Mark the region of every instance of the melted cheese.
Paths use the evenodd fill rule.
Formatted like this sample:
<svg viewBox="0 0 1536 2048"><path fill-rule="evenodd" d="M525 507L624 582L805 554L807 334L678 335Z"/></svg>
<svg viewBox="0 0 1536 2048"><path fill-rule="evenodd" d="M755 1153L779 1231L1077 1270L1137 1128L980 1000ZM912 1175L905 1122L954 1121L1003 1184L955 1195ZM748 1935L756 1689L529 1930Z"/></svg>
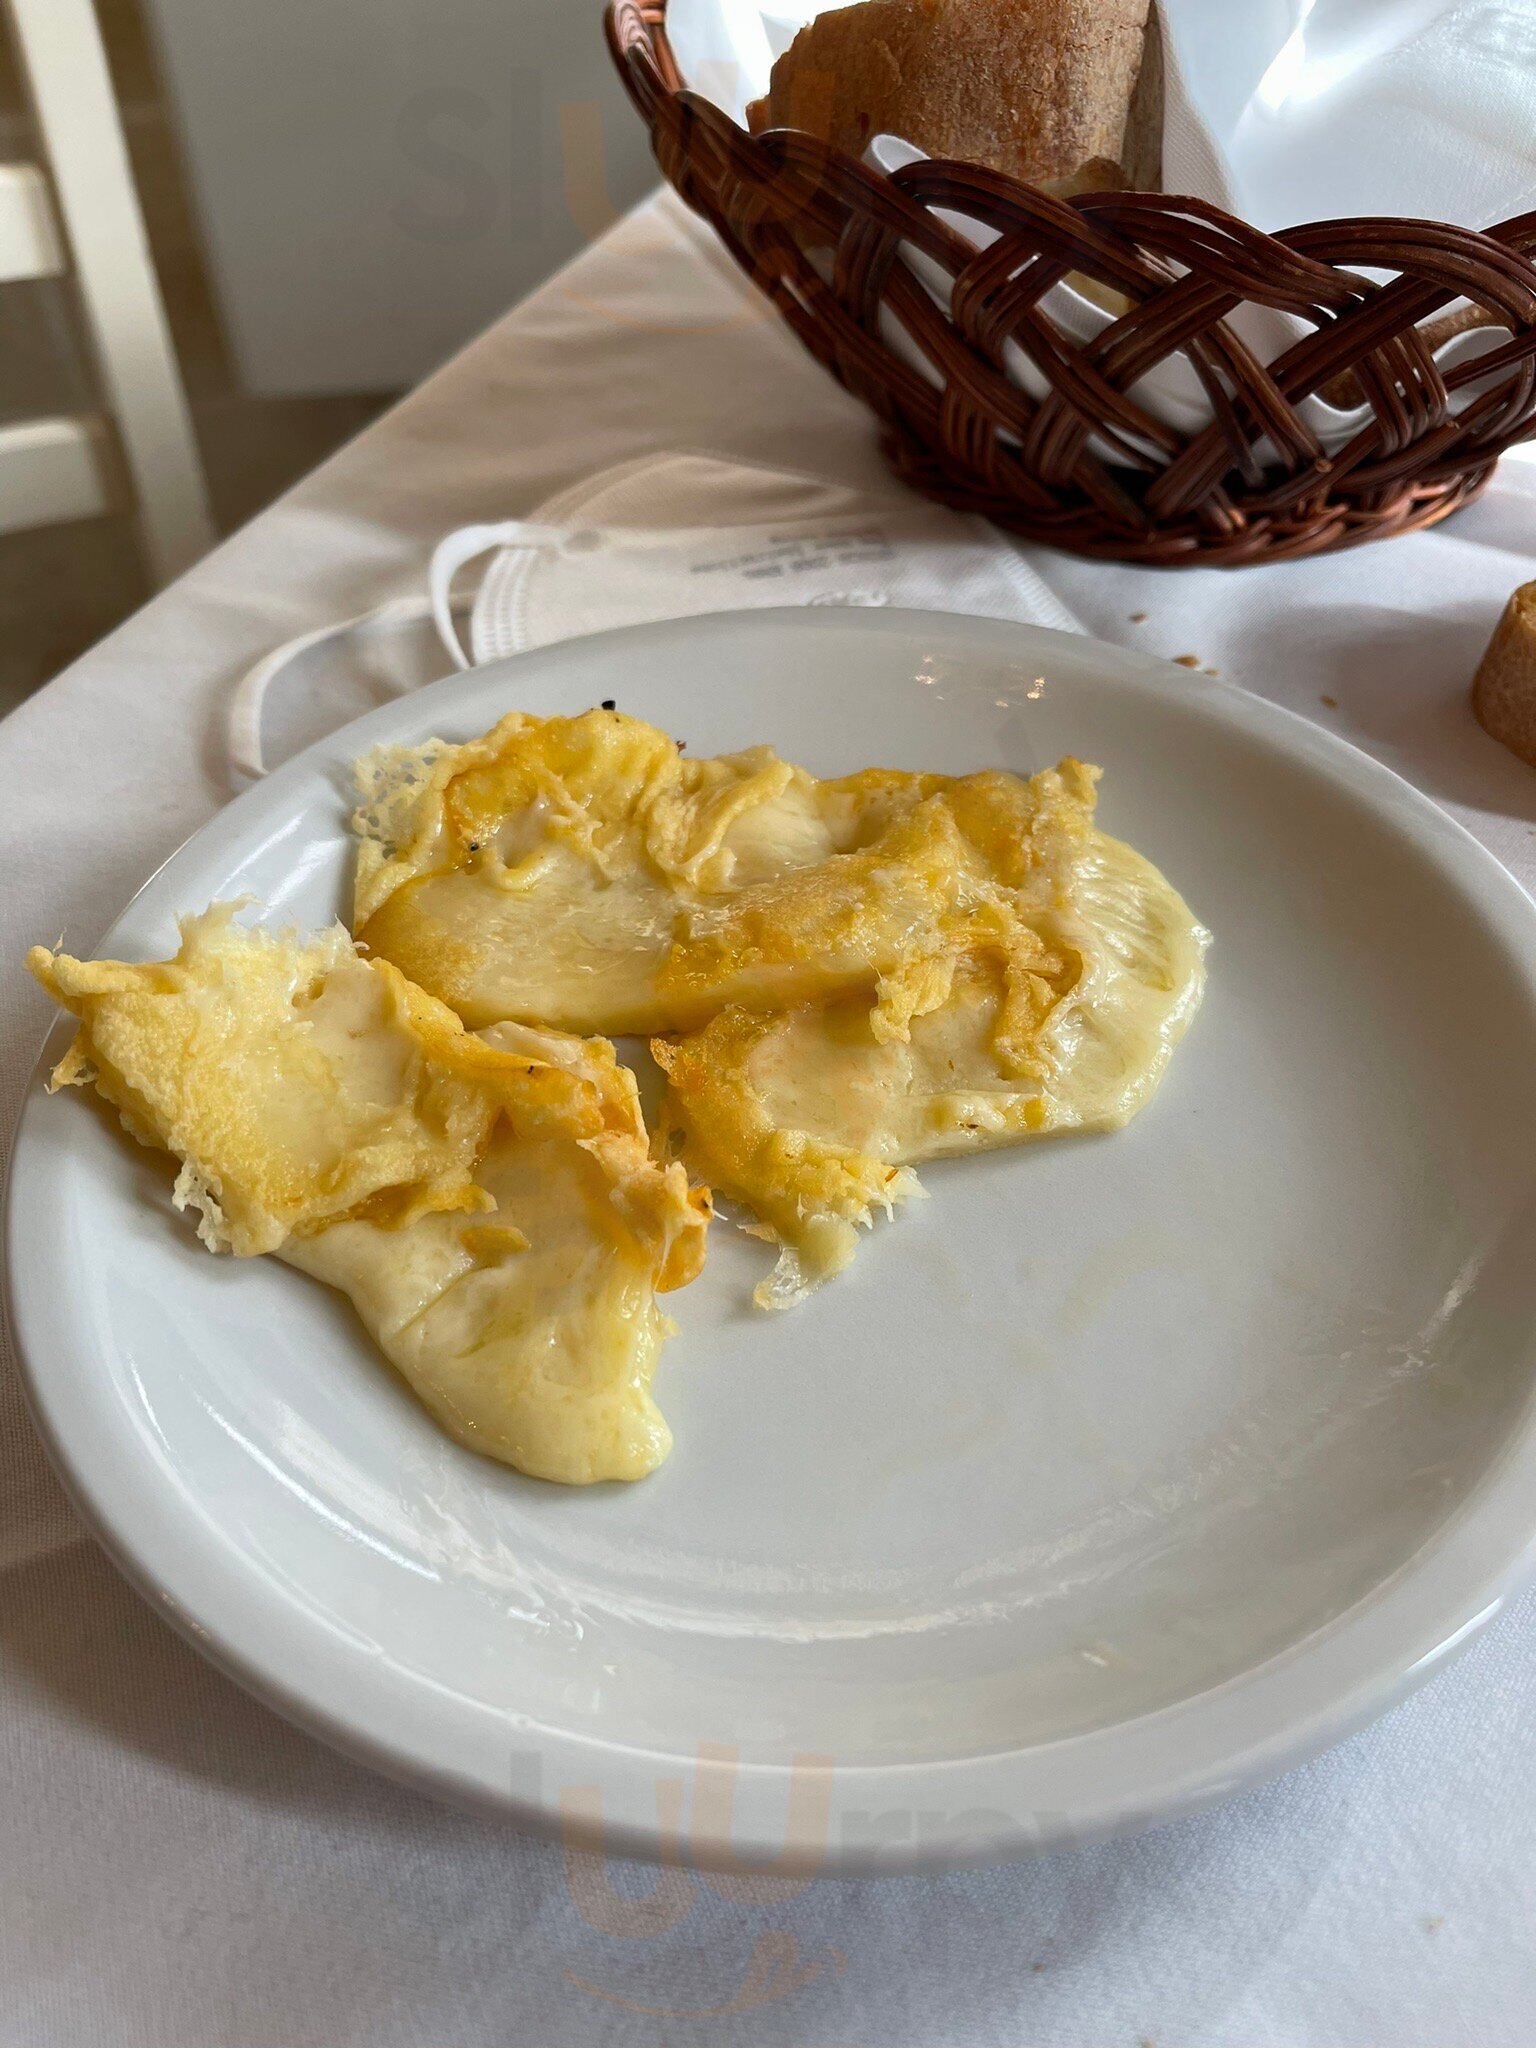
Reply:
<svg viewBox="0 0 1536 2048"><path fill-rule="evenodd" d="M707 1199L690 1191L682 1168L653 1163L633 1077L606 1044L511 1024L481 1039L387 963L362 959L341 929L307 940L240 928L222 905L184 923L177 958L160 964L90 963L35 948L28 965L49 992L81 1020L75 1043L54 1074L54 1086L94 1082L136 1137L179 1158L176 1206L200 1209L203 1241L244 1256L274 1251L350 1292L381 1346L460 1440L540 1476L574 1482L640 1476L666 1454L668 1435L646 1392L666 1323L653 1294L691 1279L702 1264Z"/></svg>
<svg viewBox="0 0 1536 2048"><path fill-rule="evenodd" d="M725 1193L747 1204L783 1251L778 1271L757 1292L763 1306L786 1307L847 1264L875 1209L889 1210L915 1192L914 1164L1069 1130L1112 1130L1125 1124L1152 1094L1201 996L1207 935L1166 880L1133 850L1087 826L1086 815L1058 823L1034 872L1020 876L1053 965L1021 967L1017 952L985 939L952 960L941 999L896 1028L867 997L853 996L764 1016L728 1008L696 1035L652 1045L669 1078L668 1113L684 1157Z"/></svg>
<svg viewBox="0 0 1536 2048"><path fill-rule="evenodd" d="M749 1208L783 1255L758 1299L786 1307L849 1262L861 1228L915 1194L920 1162L1074 1129L1115 1129L1146 1103L1200 998L1207 935L1160 873L1093 823L1097 771L1071 759L1027 781L997 770L957 778L877 769L822 782L763 749L696 762L657 729L611 712L572 718L509 717L478 742L380 754L361 766L355 944L340 928L305 941L237 927L227 905L185 922L176 959L141 967L33 951L31 970L81 1026L54 1084L94 1082L136 1136L181 1160L175 1196L211 1248L278 1256L348 1295L380 1348L455 1438L534 1475L570 1483L641 1477L665 1456L671 1438L649 1392L659 1347L671 1329L655 1298L699 1271L709 1201L680 1163L652 1159L634 1080L596 1031L645 1032L668 1079L669 1142L685 1161Z"/></svg>
<svg viewBox="0 0 1536 2048"><path fill-rule="evenodd" d="M360 838L354 923L360 939L477 1026L505 1019L541 1020L578 1032L646 1033L695 1026L730 1001L765 1008L867 985L938 943L937 928L966 894L975 860L948 808L924 801L949 786L946 778L880 770L822 783L763 748L716 759L689 759L659 730L614 712L543 720L514 712L479 742L378 754L358 767L367 799L354 820Z"/></svg>
<svg viewBox="0 0 1536 2048"><path fill-rule="evenodd" d="M612 1204L612 1185L595 1159L559 1139L524 1141L496 1138L478 1165L477 1180L495 1204L481 1217L428 1216L401 1233L362 1221L340 1221L314 1236L290 1239L281 1257L350 1297L373 1340L455 1439L534 1476L571 1484L642 1478L667 1456L672 1436L649 1391L658 1351L675 1326L657 1307L655 1263L649 1245L628 1228Z"/></svg>

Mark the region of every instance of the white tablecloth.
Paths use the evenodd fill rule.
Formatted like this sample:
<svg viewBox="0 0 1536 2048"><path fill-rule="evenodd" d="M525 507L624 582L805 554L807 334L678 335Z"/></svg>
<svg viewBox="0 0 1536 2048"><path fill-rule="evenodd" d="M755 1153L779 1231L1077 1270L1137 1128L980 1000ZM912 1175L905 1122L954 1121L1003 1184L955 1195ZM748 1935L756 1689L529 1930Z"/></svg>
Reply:
<svg viewBox="0 0 1536 2048"><path fill-rule="evenodd" d="M564 2044L784 2043L811 2048L1524 2048L1536 2038L1532 1847L1536 1826L1536 1600L1515 1604L1447 1675L1341 1750L1217 1812L1134 1839L992 1872L874 1883L820 1882L761 1906L703 1889L680 1926L647 1940L623 1939L589 1925L590 1880L570 1881L558 1850L398 1789L291 1730L204 1664L121 1581L72 1517L31 1434L7 1359L0 1387L0 1757L5 1783L0 1865L0 2043L55 2048L564 2048ZM419 583L425 547L448 526L521 513L561 486L646 449L702 445L873 485L881 474L867 419L789 342L677 207L647 206L386 418L0 726L4 1034L0 1114L8 1131L47 1017L16 963L26 942L66 934L77 951L92 946L140 880L227 797L220 721L231 678L275 641ZM1159 574L1035 557L1089 632L1202 661L1309 712L1410 775L1472 827L1530 887L1536 876L1536 779L1472 724L1464 688L1503 596L1536 569L1536 467L1511 461L1488 496L1445 530L1318 563L1262 571Z"/></svg>

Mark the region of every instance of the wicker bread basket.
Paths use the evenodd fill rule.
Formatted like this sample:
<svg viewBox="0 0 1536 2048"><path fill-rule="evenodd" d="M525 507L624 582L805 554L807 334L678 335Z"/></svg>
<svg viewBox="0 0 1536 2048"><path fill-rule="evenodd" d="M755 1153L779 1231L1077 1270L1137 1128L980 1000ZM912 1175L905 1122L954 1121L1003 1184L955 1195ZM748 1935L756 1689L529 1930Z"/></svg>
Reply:
<svg viewBox="0 0 1536 2048"><path fill-rule="evenodd" d="M1440 520L1479 493L1502 450L1536 430L1536 214L1480 232L1428 220L1352 217L1268 235L1206 203L1157 193L1091 193L1063 201L986 167L923 160L888 176L807 134L782 128L754 138L683 84L666 33L666 0L612 0L606 16L610 46L629 94L650 128L661 171L775 304L811 353L878 416L890 462L917 489L1031 537L1079 553L1161 565L1239 565L1298 557L1407 531ZM1417 324L1462 297L1486 309L1510 336L1492 352L1441 374ZM1182 435L1127 395L1155 365L1181 350L1209 396L1211 423ZM1070 341L1042 310L1042 298L1070 271L1122 293L1131 308L1087 345ZM1352 371L1370 415L1346 445L1327 454L1298 409L1303 399ZM1243 300L1300 315L1314 330L1266 367L1243 345L1226 318ZM922 251L954 279L948 312L912 273L901 245ZM1005 344L1021 347L1045 382L1035 399L1004 371ZM942 209L999 231L981 251L937 217ZM894 319L933 368L927 377L887 341ZM1476 382L1478 393L1453 413L1454 393Z"/></svg>

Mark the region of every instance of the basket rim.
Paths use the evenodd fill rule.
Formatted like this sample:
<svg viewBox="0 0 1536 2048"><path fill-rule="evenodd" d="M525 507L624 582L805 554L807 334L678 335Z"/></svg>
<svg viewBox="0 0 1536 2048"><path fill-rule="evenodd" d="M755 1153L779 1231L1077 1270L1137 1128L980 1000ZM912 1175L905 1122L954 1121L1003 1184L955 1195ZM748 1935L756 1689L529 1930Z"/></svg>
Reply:
<svg viewBox="0 0 1536 2048"><path fill-rule="evenodd" d="M1536 209L1481 230L1409 215L1344 215L1270 233L1209 201L1180 193L1088 192L1064 198L975 162L923 157L889 172L798 127L752 133L684 79L667 32L667 0L608 0L605 31L625 88L648 127L664 176L714 227L742 270L771 299L808 351L884 422L886 454L918 489L1065 548L1157 563L1278 559L1408 530L1445 516L1483 488L1504 448L1536 433ZM1062 331L1044 300L1059 280L1082 270L1119 295L1122 310L1087 339ZM1175 423L1139 385L1154 369L1182 356L1203 388L1209 415ZM1479 309L1488 344L1438 363L1423 323L1463 303ZM1294 339L1256 355L1230 319L1244 305L1291 317ZM913 275L904 248L950 273L947 301ZM996 238L972 241L939 216L960 211ZM1034 382L1021 383L1003 354L1010 344L1033 363ZM1356 396L1337 400L1325 388L1348 378Z"/></svg>

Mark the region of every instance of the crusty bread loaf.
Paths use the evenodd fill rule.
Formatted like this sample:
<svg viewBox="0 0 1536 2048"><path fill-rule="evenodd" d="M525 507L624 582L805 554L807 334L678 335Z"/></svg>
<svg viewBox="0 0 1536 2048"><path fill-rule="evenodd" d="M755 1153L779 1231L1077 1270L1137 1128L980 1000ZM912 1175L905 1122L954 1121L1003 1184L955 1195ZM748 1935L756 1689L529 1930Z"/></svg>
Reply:
<svg viewBox="0 0 1536 2048"><path fill-rule="evenodd" d="M819 16L804 27L774 67L768 95L747 110L753 132L776 126L798 127L860 155L873 135L889 131L934 156L984 164L1060 194L1107 188L1157 189L1160 171L1162 106L1161 54L1150 0L864 0Z"/></svg>
<svg viewBox="0 0 1536 2048"><path fill-rule="evenodd" d="M1464 333L1499 324L1497 317L1484 306L1474 303L1464 303L1452 310L1440 313L1421 323L1420 330L1431 352L1436 352L1448 342Z"/></svg>
<svg viewBox="0 0 1536 2048"><path fill-rule="evenodd" d="M1517 588L1509 600L1476 673L1472 689L1473 708L1481 724L1494 737L1529 764L1536 768L1536 582L1529 582Z"/></svg>
<svg viewBox="0 0 1536 2048"><path fill-rule="evenodd" d="M1468 303L1421 322L1419 330L1432 355L1461 334L1498 324L1497 316L1481 305ZM1352 410L1365 402L1363 388L1354 369L1341 372L1319 388L1319 396L1340 410Z"/></svg>

